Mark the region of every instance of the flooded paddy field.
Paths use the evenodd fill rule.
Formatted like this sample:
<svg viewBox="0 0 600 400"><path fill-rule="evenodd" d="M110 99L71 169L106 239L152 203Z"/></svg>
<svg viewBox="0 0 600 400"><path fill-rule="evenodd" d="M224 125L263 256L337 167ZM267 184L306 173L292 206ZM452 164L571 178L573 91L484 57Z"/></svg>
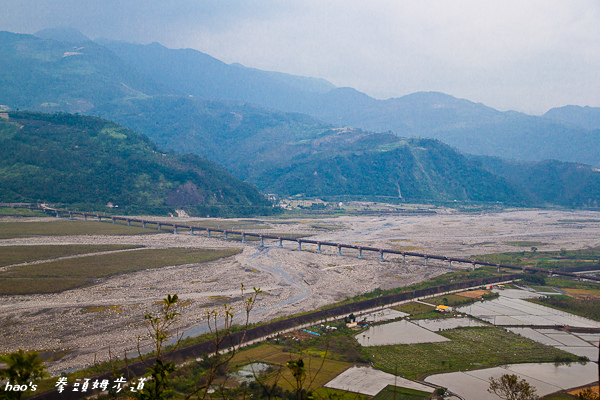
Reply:
<svg viewBox="0 0 600 400"><path fill-rule="evenodd" d="M436 389L425 384L400 377L369 367L351 367L324 385L325 387L374 396L388 385L393 385L411 389L419 390L431 393Z"/></svg>
<svg viewBox="0 0 600 400"><path fill-rule="evenodd" d="M395 310L390 308L387 308L382 310L363 315L360 316L359 320L364 320L370 323L374 323L392 320L408 316L410 314Z"/></svg>
<svg viewBox="0 0 600 400"><path fill-rule="evenodd" d="M495 325L503 326L514 325L528 325L521 327L507 327L510 331L533 340L594 361L598 361L598 342L600 338L600 334L592 333L582 333L561 331L541 328L542 326L557 325L564 325L574 328L600 328L600 322L589 319L551 308L525 301L524 298L539 296L535 293L522 290L499 290L500 298L463 307L459 310Z"/></svg>
<svg viewBox="0 0 600 400"><path fill-rule="evenodd" d="M449 341L449 339L436 334L429 330L421 327L409 321L403 320L386 324L370 326L367 331L361 333L355 336L356 340L363 346L381 346L401 344L429 343Z"/></svg>
<svg viewBox="0 0 600 400"><path fill-rule="evenodd" d="M535 364L516 364L499 367L432 375L426 378L426 382L446 387L466 400L497 400L501 398L487 391L490 377L498 378L504 374L516 374L521 379L525 379L536 388L538 396L542 396L562 390L585 385L593 382L598 379L596 363L589 362L584 365L576 363L557 366L553 363Z"/></svg>
<svg viewBox="0 0 600 400"><path fill-rule="evenodd" d="M431 319L416 320L410 321L421 327L433 332L463 327L467 327L486 326L486 324L471 318L453 318Z"/></svg>
<svg viewBox="0 0 600 400"><path fill-rule="evenodd" d="M528 291L512 289L499 291L500 297L491 301L480 302L457 308L462 312L466 313L495 325L505 326L510 325L564 325L587 328L600 328L600 322L595 321L581 317L562 311L525 301L526 298L540 297L540 294Z"/></svg>
<svg viewBox="0 0 600 400"><path fill-rule="evenodd" d="M485 326L486 324L470 318L444 318L442 319L406 320L398 321L380 325L371 326L365 331L355 336L356 340L363 346L380 346L402 344L429 343L449 341L450 340L433 332L464 327Z"/></svg>

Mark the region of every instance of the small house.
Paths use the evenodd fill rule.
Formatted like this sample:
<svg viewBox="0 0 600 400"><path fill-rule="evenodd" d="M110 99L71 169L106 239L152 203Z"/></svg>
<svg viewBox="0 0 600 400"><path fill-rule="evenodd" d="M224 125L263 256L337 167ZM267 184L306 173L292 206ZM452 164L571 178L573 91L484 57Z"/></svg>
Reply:
<svg viewBox="0 0 600 400"><path fill-rule="evenodd" d="M444 305L438 305L435 309L435 311L444 312L453 312L452 307Z"/></svg>

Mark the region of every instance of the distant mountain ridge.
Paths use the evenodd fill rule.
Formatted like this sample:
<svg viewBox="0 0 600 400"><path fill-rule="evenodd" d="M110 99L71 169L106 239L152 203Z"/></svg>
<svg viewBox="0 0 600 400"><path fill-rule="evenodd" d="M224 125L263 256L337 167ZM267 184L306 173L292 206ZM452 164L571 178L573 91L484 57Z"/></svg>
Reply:
<svg viewBox="0 0 600 400"><path fill-rule="evenodd" d="M158 44L142 46L125 43L69 43L0 31L0 67L5 73L0 76L0 104L33 110L83 112L112 120L146 135L161 147L183 153L198 154L222 165L238 177L254 184L265 191L283 194L340 195L367 195L395 196L405 201L496 201L519 205L563 204L569 206L593 206L595 199L582 194L581 200L568 201L564 193L557 197L527 190L517 176L494 170L485 163L469 159L442 143L424 137L439 137L458 148L477 154L493 154L525 160L549 158L574 159L593 165L598 163L598 132L579 127L572 123L513 112L503 112L441 93L417 93L396 99L376 100L351 88L335 88L325 81L251 69L236 65L228 65L195 50L169 50ZM560 190L576 193L590 186L569 183L596 180L593 169L564 168L571 174ZM292 107L312 110L330 123L299 112L280 111ZM208 98L210 93L239 98L234 100ZM384 133L372 133L359 126L375 126ZM351 119L358 128L342 127ZM544 176L533 174L529 185ZM419 136L423 139L406 139L401 136ZM270 108L261 107L260 102L269 102Z"/></svg>
<svg viewBox="0 0 600 400"><path fill-rule="evenodd" d="M549 110L543 117L564 123L568 123L585 129L594 130L600 130L600 107L590 107L588 106L584 107L571 105Z"/></svg>
<svg viewBox="0 0 600 400"><path fill-rule="evenodd" d="M60 42L76 44L80 43L91 42L92 40L77 29L66 27L58 27L54 28L50 28L41 30L34 33L34 36L41 38L55 41Z"/></svg>
<svg viewBox="0 0 600 400"><path fill-rule="evenodd" d="M129 65L149 77L175 89L177 93L209 99L222 99L248 102L282 111L304 113L338 126L349 126L375 132L392 132L402 137L416 136L438 139L464 152L531 161L550 159L586 163L600 167L600 156L594 149L600 146L600 118L596 112L586 124L576 124L568 118L548 118L558 114L552 110L543 118L516 112L501 112L486 106L438 92L421 92L386 100L377 100L352 88L337 88L326 81L282 75L284 80L273 79L273 73L243 68L237 69L196 50L171 50L157 44L137 45L113 42L105 45ZM294 78L301 84L290 84Z"/></svg>

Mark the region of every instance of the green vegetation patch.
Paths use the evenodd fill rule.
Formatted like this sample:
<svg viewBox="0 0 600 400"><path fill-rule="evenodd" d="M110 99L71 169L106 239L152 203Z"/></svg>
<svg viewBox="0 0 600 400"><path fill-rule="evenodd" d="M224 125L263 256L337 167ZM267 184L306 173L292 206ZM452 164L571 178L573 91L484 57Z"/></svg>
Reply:
<svg viewBox="0 0 600 400"><path fill-rule="evenodd" d="M576 250L572 250L562 249L558 251L538 251L537 246L543 245L543 243L521 241L523 242L505 242L517 246L530 247L530 251L499 253L473 256L477 260L503 264L509 264L517 266L532 267L536 268L558 270L564 268L597 265L600 258L600 247L588 248Z"/></svg>
<svg viewBox="0 0 600 400"><path fill-rule="evenodd" d="M137 226L128 226L121 223L117 223L90 221L66 220L56 220L58 221L40 222L0 222L0 239L40 236L65 236L88 235L131 235L157 233L162 233L155 229L145 228Z"/></svg>
<svg viewBox="0 0 600 400"><path fill-rule="evenodd" d="M129 249L133 249L143 247L136 245L45 245L27 246L17 245L3 247L0 253L0 267L3 266L27 262L51 259L61 257L108 251L115 251Z"/></svg>
<svg viewBox="0 0 600 400"><path fill-rule="evenodd" d="M391 373L397 370L398 374L414 379L427 374L459 370L466 370L512 363L528 363L562 361L578 361L577 357L564 351L538 343L526 338L496 327L471 327L450 330L438 333L452 340L448 342L369 347L365 350L369 353L376 367Z"/></svg>
<svg viewBox="0 0 600 400"><path fill-rule="evenodd" d="M388 385L383 389L375 396L374 395L373 400L422 400L429 399L431 394L426 392L412 389L404 388L392 385Z"/></svg>
<svg viewBox="0 0 600 400"><path fill-rule="evenodd" d="M37 279L29 278L23 278L5 279L0 274L0 295L20 295L40 293L54 293L88 285L93 282L88 279L54 278Z"/></svg>
<svg viewBox="0 0 600 400"><path fill-rule="evenodd" d="M318 354L302 353L291 353L283 352L283 347L280 352L267 358L271 363L279 366L276 372L267 378L265 383L272 384L277 383L282 389L292 391L295 389L294 384L295 380L291 372L285 365L289 361L302 358L306 369L306 389L311 390L322 386L351 366L351 363L323 358ZM259 358L254 361L262 361Z"/></svg>
<svg viewBox="0 0 600 400"><path fill-rule="evenodd" d="M411 315L415 315L427 313L434 311L435 307L421 303L415 302L407 303L397 306L393 307L395 310L411 314Z"/></svg>
<svg viewBox="0 0 600 400"><path fill-rule="evenodd" d="M551 394L543 397L542 399L547 400L577 400L581 399L578 396L572 395L568 393L554 393L556 394Z"/></svg>
<svg viewBox="0 0 600 400"><path fill-rule="evenodd" d="M472 299L461 296L454 294L445 294L445 295L423 300L424 302L429 303L436 306L439 305L455 306L459 305L468 304L479 300L477 299Z"/></svg>
<svg viewBox="0 0 600 400"><path fill-rule="evenodd" d="M592 290L597 290L600 288L600 284L598 283L587 282L575 280L564 277L546 277L545 282L546 286L549 286L561 288L577 289Z"/></svg>
<svg viewBox="0 0 600 400"><path fill-rule="evenodd" d="M534 299L528 299L529 301L556 309L568 312L574 314L597 321L600 321L600 298L596 297L588 297L585 299L575 298L567 296L553 296L555 295Z"/></svg>
<svg viewBox="0 0 600 400"><path fill-rule="evenodd" d="M534 247L547 245L548 243L532 241L510 241L505 243L512 246L525 247L530 247L528 248Z"/></svg>
<svg viewBox="0 0 600 400"><path fill-rule="evenodd" d="M239 253L240 249L222 249L216 250L185 248L170 248L168 249L147 249L128 252L99 255L94 255L26 266L15 267L0 273L0 294L4 295L58 292L92 283L96 279L123 273L128 273L146 269L185 264L205 262Z"/></svg>
<svg viewBox="0 0 600 400"><path fill-rule="evenodd" d="M10 216L11 217L39 217L48 216L44 212L37 210L31 210L27 208L0 207L0 217Z"/></svg>
<svg viewBox="0 0 600 400"><path fill-rule="evenodd" d="M367 400L371 398L370 396L357 393L350 392L342 390L328 388L324 387L321 387L313 390L313 398L318 399L325 399L348 400Z"/></svg>

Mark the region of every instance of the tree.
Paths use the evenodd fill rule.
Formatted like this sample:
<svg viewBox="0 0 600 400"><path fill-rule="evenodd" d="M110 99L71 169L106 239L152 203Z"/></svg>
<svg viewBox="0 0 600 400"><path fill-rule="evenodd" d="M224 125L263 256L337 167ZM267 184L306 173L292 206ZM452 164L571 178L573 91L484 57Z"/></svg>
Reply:
<svg viewBox="0 0 600 400"><path fill-rule="evenodd" d="M146 322L149 335L155 348L155 358L154 363L147 368L150 373L151 379L143 390L139 392L139 398L143 400L156 400L166 398L170 385L169 376L175 369L175 363L164 361L163 350L164 342L168 339L171 326L176 320L179 313L174 310L178 301L178 297L176 293L174 296L169 295L163 300L161 313L157 316L147 313L144 318ZM138 341L138 351L141 358L141 352Z"/></svg>
<svg viewBox="0 0 600 400"><path fill-rule="evenodd" d="M207 311L207 321L209 330L213 337L213 341L214 351L204 357L202 361L207 367L207 371L203 381L197 383L195 388L183 398L187 400L195 397L200 400L206 399L209 394L209 389L218 374L225 369L230 360L235 356L242 345L249 325L250 313L256 302L257 296L263 291L259 288L254 287L251 294L247 296L245 287L241 283L241 296L245 314L245 322L242 329L242 337L237 340L237 344L232 340L233 336L233 327L234 311L233 307L224 303L221 313L217 310ZM219 390L224 393L223 386ZM228 398L223 394L222 398Z"/></svg>
<svg viewBox="0 0 600 400"><path fill-rule="evenodd" d="M503 374L497 381L494 377L489 377L490 385L487 392L493 393L502 398L508 400L537 400L536 389L530 385L527 381L523 379L519 381L517 374L508 375L510 374Z"/></svg>
<svg viewBox="0 0 600 400"><path fill-rule="evenodd" d="M286 363L287 368L290 370L295 380L295 399L300 400L304 397L302 396L303 392L303 387L306 376L306 370L303 359L299 357L299 359L290 361Z"/></svg>
<svg viewBox="0 0 600 400"><path fill-rule="evenodd" d="M43 364L43 360L39 357L39 353L35 352L26 353L21 349L16 352L0 356L0 362L7 364L7 369L0 369L0 379L8 379L7 384L14 386L18 385L20 390L7 391L5 386L4 394L9 398L21 399L23 393L28 390L35 391L37 388L35 381L46 376L45 371L46 368Z"/></svg>
<svg viewBox="0 0 600 400"><path fill-rule="evenodd" d="M584 389L576 396L581 400L599 400L600 396L595 393L590 387Z"/></svg>

